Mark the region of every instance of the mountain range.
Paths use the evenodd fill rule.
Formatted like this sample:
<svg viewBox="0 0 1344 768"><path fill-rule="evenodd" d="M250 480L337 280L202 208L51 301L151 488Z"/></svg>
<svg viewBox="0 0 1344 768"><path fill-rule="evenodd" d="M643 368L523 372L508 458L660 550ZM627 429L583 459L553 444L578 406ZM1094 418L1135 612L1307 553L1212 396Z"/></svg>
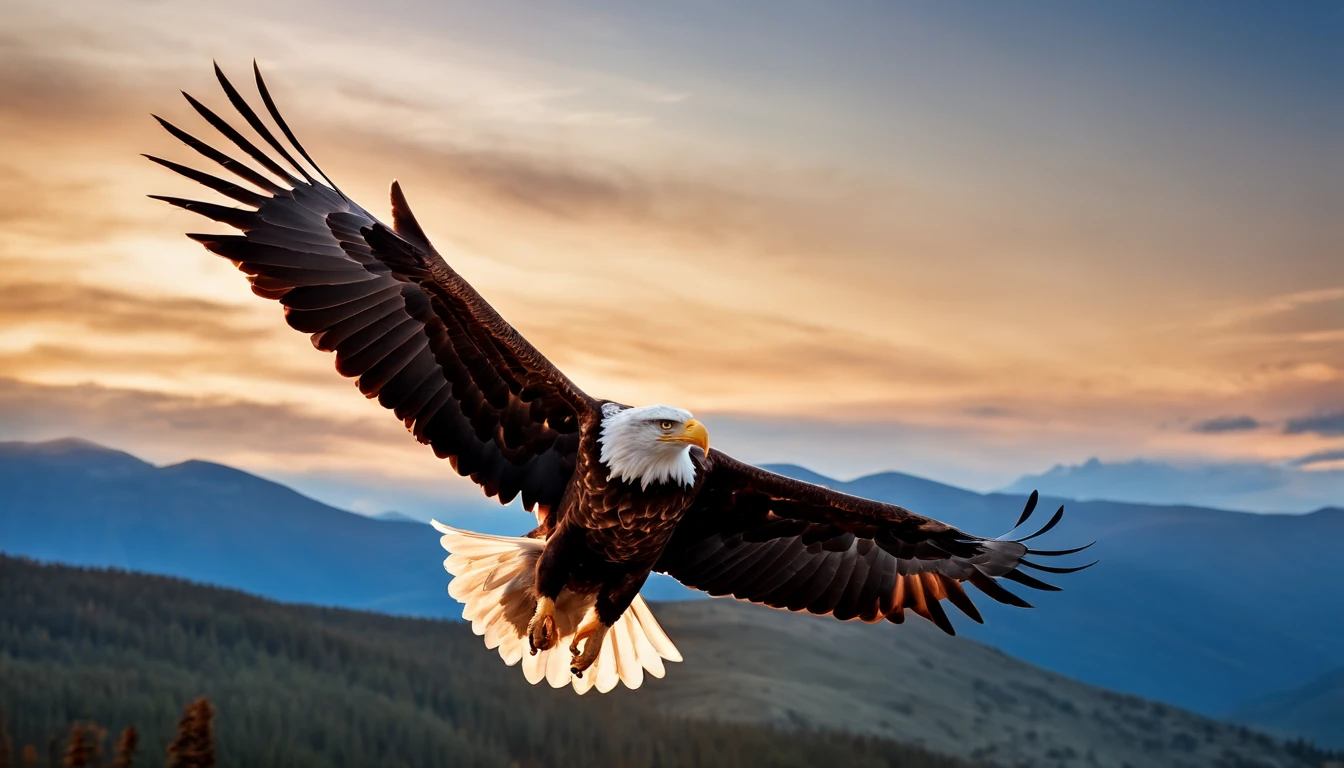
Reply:
<svg viewBox="0 0 1344 768"><path fill-rule="evenodd" d="M1165 505L1178 503L1244 511L1277 513L1310 511L1322 507L1344 503L1344 469L1305 468L1300 461L1277 464L1250 462L1178 464L1147 460L1105 462L1093 458L1079 465L1056 465L1044 473L1024 476L1003 489L1003 493L1022 494L1035 490L1055 496L1079 499L1103 499Z"/></svg>
<svg viewBox="0 0 1344 768"><path fill-rule="evenodd" d="M1285 736L1306 735L1317 743L1331 748L1344 750L1344 667L1339 667L1293 688L1244 703L1234 714L1234 719L1273 733Z"/></svg>
<svg viewBox="0 0 1344 768"><path fill-rule="evenodd" d="M986 624L958 623L960 632L1018 658L1091 684L1158 700L1213 716L1247 719L1254 706L1343 666L1344 596L1334 572L1329 544L1344 535L1344 509L1326 509L1307 515L1257 515L1198 508L1101 501L1069 502L1063 522L1045 541L1060 548L1097 540L1098 567L1059 579L1064 592L1032 595L1039 609L1029 612L980 601ZM419 524L374 520L313 501L281 485L226 466L194 461L159 468L124 453L76 440L0 444L0 482L6 490L0 510L0 548L9 553L81 565L115 566L234 587L281 600L430 617L455 617L459 607L444 595L443 553L434 534ZM790 465L773 469L861 496L894 502L986 536L1002 533L1013 523L1024 499L1012 494L981 494L898 473L882 473L843 483ZM1295 713L1297 729L1266 721L1281 732L1329 738L1306 724L1338 716L1325 696L1323 714ZM665 579L648 590L655 599L693 594ZM1065 500L1047 497L1042 504L1059 505Z"/></svg>

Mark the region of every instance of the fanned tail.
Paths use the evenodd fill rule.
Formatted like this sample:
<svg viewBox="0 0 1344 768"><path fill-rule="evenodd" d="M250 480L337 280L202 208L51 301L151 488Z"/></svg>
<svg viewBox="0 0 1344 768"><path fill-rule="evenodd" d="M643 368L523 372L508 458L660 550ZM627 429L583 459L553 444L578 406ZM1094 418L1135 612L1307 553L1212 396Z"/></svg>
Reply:
<svg viewBox="0 0 1344 768"><path fill-rule="evenodd" d="M604 694L622 683L633 690L640 687L646 674L661 679L665 673L664 661L680 662L682 657L639 595L607 634L596 662L581 678L571 675L569 646L582 619L593 606L595 597L563 591L556 602L556 621L560 639L553 648L530 655L526 629L536 607L532 591L535 577L535 564L544 549L545 539L497 536L461 530L433 521L433 526L442 533L441 544L449 554L443 566L453 576L448 587L449 594L464 605L462 617L471 623L474 634L484 637L487 648L497 649L507 666L521 663L526 679L534 685L544 679L555 689L570 684L579 695L594 689Z"/></svg>

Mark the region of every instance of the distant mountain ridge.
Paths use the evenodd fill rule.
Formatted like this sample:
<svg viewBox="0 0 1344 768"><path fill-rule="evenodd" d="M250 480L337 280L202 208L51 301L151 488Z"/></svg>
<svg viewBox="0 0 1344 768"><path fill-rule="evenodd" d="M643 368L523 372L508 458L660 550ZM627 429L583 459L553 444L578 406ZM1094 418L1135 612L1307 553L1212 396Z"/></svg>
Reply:
<svg viewBox="0 0 1344 768"><path fill-rule="evenodd" d="M955 620L959 632L1035 664L1093 684L1169 702L1207 714L1228 717L1244 703L1306 682L1344 664L1344 596L1331 558L1319 556L1321 543L1344 539L1344 510L1327 510L1308 515L1254 515L1198 508L1106 502L1069 502L1064 521L1040 543L1063 547L1099 540L1092 551L1102 564L1058 581L1065 591L1031 596L1039 608L1029 612L979 600L986 625ZM457 617L459 608L444 593L443 553L434 535L422 526L384 522L335 509L248 473L204 461L158 468L129 455L78 441L40 444L0 444L0 549L9 553L84 565L111 565L235 587L277 599L432 617ZM1001 535L1015 520L1023 499L1016 495L981 494L900 473L883 473L844 483L790 466L779 470L847 492L904 505L982 535ZM651 598L681 598L693 594L665 579L650 585ZM519 511L492 508L490 515L517 516ZM1046 497L1042 505L1057 506L1063 500Z"/></svg>
<svg viewBox="0 0 1344 768"><path fill-rule="evenodd" d="M1098 499L1167 505L1178 503L1243 511L1280 513L1309 511L1344 506L1344 470L1304 470L1291 464L1281 465L1249 462L1233 463L1177 464L1144 460L1110 463L1093 458L1079 466L1056 465L1045 473L1024 476L1002 490L1006 493L1029 493L1032 489L1055 496L1087 500Z"/></svg>
<svg viewBox="0 0 1344 768"><path fill-rule="evenodd" d="M1323 747L1344 751L1344 667L1340 667L1300 685L1247 702L1235 712L1234 719L1270 733L1292 736L1305 736Z"/></svg>
<svg viewBox="0 0 1344 768"><path fill-rule="evenodd" d="M263 594L280 600L447 617L456 613L444 593L440 552L435 537L418 528L388 524L323 505L278 484L226 466L196 460L159 468L126 454L82 441L58 441L36 444L0 443L0 483L6 490L0 514L0 548L14 554L81 565L108 566L189 578Z"/></svg>

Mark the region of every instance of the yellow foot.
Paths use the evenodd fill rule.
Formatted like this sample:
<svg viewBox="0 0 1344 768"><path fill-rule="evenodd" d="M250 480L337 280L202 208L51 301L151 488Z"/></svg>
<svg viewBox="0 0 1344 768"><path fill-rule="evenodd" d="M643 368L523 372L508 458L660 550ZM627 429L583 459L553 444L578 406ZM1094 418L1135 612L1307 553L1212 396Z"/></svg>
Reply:
<svg viewBox="0 0 1344 768"><path fill-rule="evenodd" d="M529 641L531 654L535 655L540 651L547 650L553 647L559 639L554 616L555 612L555 602L551 599L544 596L538 599L534 615L529 625Z"/></svg>
<svg viewBox="0 0 1344 768"><path fill-rule="evenodd" d="M571 666L571 673L581 678L583 674L595 662L601 650L605 636L610 627L598 621L595 611L590 611L584 619L575 635L570 647L570 651L572 655ZM581 651L579 646L582 641L583 645Z"/></svg>

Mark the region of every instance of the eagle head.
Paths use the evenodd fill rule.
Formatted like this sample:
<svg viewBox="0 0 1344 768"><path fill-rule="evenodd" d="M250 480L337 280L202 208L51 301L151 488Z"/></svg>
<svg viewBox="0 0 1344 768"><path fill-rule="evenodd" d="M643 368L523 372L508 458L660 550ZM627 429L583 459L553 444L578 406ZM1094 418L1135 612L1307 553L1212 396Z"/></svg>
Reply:
<svg viewBox="0 0 1344 768"><path fill-rule="evenodd" d="M598 439L601 446L600 460L608 469L612 477L646 489L652 484L663 482L679 483L688 487L694 485L696 468L691 456L691 447L699 447L707 457L709 447L708 432L687 410L665 405L655 405L629 408L608 402L602 406L603 417L601 433Z"/></svg>

